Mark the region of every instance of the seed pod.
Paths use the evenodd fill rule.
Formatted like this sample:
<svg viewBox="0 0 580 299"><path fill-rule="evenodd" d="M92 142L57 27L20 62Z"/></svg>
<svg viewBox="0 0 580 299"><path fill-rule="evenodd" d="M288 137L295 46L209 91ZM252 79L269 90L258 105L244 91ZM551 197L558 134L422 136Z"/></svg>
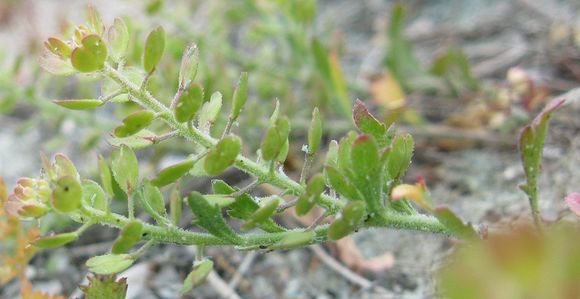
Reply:
<svg viewBox="0 0 580 299"><path fill-rule="evenodd" d="M296 203L295 210L297 216L303 216L307 214L315 205L316 204L315 197L315 196L304 193L298 199Z"/></svg>
<svg viewBox="0 0 580 299"><path fill-rule="evenodd" d="M394 180L399 180L404 174L410 164L414 149L414 143L413 138L408 134L396 136L392 142L391 146L391 150L388 154L386 164L388 173L390 178Z"/></svg>
<svg viewBox="0 0 580 299"><path fill-rule="evenodd" d="M312 113L312 118L308 132L308 154L313 155L317 153L319 149L321 141L322 135L322 123L319 111L317 107L315 107Z"/></svg>
<svg viewBox="0 0 580 299"><path fill-rule="evenodd" d="M226 169L233 164L236 158L241 150L241 139L234 135L230 135L225 137L216 144L205 157L204 166L205 171L210 175L214 176L222 173Z"/></svg>
<svg viewBox="0 0 580 299"><path fill-rule="evenodd" d="M313 241L315 236L315 232L311 230L305 231L295 231L289 232L279 241L270 246L269 249L274 250L288 250L297 248L305 246L311 244Z"/></svg>
<svg viewBox="0 0 580 299"><path fill-rule="evenodd" d="M327 235L329 240L338 240L348 235L352 232L352 229L350 225L345 221L341 218L339 218L330 224Z"/></svg>
<svg viewBox="0 0 580 299"><path fill-rule="evenodd" d="M203 87L197 84L191 84L188 89L184 91L177 101L174 112L175 117L178 122L187 122L192 120L200 108L203 103L204 93Z"/></svg>
<svg viewBox="0 0 580 299"><path fill-rule="evenodd" d="M325 169L325 174L327 179L330 186L340 194L345 197L352 200L362 199L362 196L355 186L353 185L347 177L335 168L328 165Z"/></svg>
<svg viewBox="0 0 580 299"><path fill-rule="evenodd" d="M143 54L143 64L144 68L147 73L152 73L160 61L164 51L165 45L165 33L164 28L160 26L150 32L146 39Z"/></svg>
<svg viewBox="0 0 580 299"><path fill-rule="evenodd" d="M115 128L114 132L117 137L126 137L134 134L142 130L148 126L154 119L155 115L152 111L146 110L141 110L133 113L129 115L123 119L123 124Z"/></svg>
<svg viewBox="0 0 580 299"><path fill-rule="evenodd" d="M121 272L130 267L134 262L136 258L129 254L105 254L107 255L96 256L91 258L87 260L86 264L91 272L102 275L113 274Z"/></svg>
<svg viewBox="0 0 580 299"><path fill-rule="evenodd" d="M71 55L71 63L75 69L81 72L92 72L103 68L107 55L107 47L101 37L94 34L83 37L81 42L82 46L74 49Z"/></svg>
<svg viewBox="0 0 580 299"><path fill-rule="evenodd" d="M350 201L344 208L342 212L342 216L334 221L330 226L328 232L328 238L331 240L337 240L342 238L348 235L358 228L364 219L366 212L366 206L365 202L361 201Z"/></svg>
<svg viewBox="0 0 580 299"><path fill-rule="evenodd" d="M206 278L211 272L213 268L213 263L211 260L203 259L205 260L197 261L194 263L192 271L188 274L183 283L181 291L182 295L188 292L195 287L198 286L204 282Z"/></svg>
<svg viewBox="0 0 580 299"><path fill-rule="evenodd" d="M270 161L278 157L281 153L288 150L284 148L286 144L290 130L290 126L289 121L287 117L282 116L277 118L274 125L269 127L262 141L261 148L262 156L266 161Z"/></svg>
<svg viewBox="0 0 580 299"><path fill-rule="evenodd" d="M241 228L245 231L249 230L255 227L257 224L266 220L273 216L276 212L281 200L278 196L274 196L264 199L260 208L257 209L250 217L248 221Z"/></svg>
<svg viewBox="0 0 580 299"><path fill-rule="evenodd" d="M135 244L141 240L142 236L143 229L143 225L141 221L135 220L126 224L123 228L118 237L113 244L111 252L114 254L120 254L128 252Z"/></svg>
<svg viewBox="0 0 580 299"><path fill-rule="evenodd" d="M239 79L238 85L234 91L232 109L232 118L233 120L237 119L241 111L247 100L248 96L248 73L242 72Z"/></svg>
<svg viewBox="0 0 580 299"><path fill-rule="evenodd" d="M155 179L151 180L152 184L158 187L162 187L174 182L189 172L189 171L194 165L195 161L191 159L187 159L185 160L165 168L161 170Z"/></svg>
<svg viewBox="0 0 580 299"><path fill-rule="evenodd" d="M313 176L308 183L306 187L306 191L308 194L317 196L321 194L324 190L325 189L324 176L320 173Z"/></svg>
<svg viewBox="0 0 580 299"><path fill-rule="evenodd" d="M98 158L98 164L99 174L101 181L102 186L109 196L111 196L114 194L113 189L113 179L110 168L109 167L107 163L101 155L99 155Z"/></svg>
<svg viewBox="0 0 580 299"><path fill-rule="evenodd" d="M69 233L65 233L42 237L37 239L33 243L33 245L39 248L47 249L59 247L63 246L78 239L78 234L75 232L71 232Z"/></svg>
<svg viewBox="0 0 580 299"><path fill-rule="evenodd" d="M95 109L103 105L105 103L101 100L95 99L69 99L65 100L53 100L53 104L54 103L60 106L73 110L90 110Z"/></svg>
<svg viewBox="0 0 580 299"><path fill-rule="evenodd" d="M45 41L44 45L46 49L47 49L52 53L56 55L62 59L66 59L70 57L71 53L71 50L69 46L63 41L59 39L54 37L50 37Z"/></svg>
<svg viewBox="0 0 580 299"><path fill-rule="evenodd" d="M80 184L77 179L71 176L63 176L57 180L56 185L53 191L52 196L52 205L55 210L64 213L66 213L74 211L80 207L83 193L82 188Z"/></svg>
<svg viewBox="0 0 580 299"><path fill-rule="evenodd" d="M198 126L203 132L208 132L215 121L222 107L222 94L219 92L214 92L211 96L209 101L203 105L199 114L198 121Z"/></svg>
<svg viewBox="0 0 580 299"><path fill-rule="evenodd" d="M190 84L195 78L197 74L199 61L199 49L195 43L190 43L187 47L183 54L179 74L179 87L183 88Z"/></svg>

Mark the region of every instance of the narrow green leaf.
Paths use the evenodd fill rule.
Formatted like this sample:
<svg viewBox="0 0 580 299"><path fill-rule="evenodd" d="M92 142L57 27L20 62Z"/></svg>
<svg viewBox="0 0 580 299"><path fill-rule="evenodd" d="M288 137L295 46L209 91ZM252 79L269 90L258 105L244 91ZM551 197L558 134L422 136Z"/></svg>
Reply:
<svg viewBox="0 0 580 299"><path fill-rule="evenodd" d="M247 100L248 96L248 73L242 72L240 76L238 84L234 92L233 96L232 113L232 118L233 120L237 119Z"/></svg>
<svg viewBox="0 0 580 299"><path fill-rule="evenodd" d="M175 226L179 225L182 215L182 207L183 199L179 188L178 185L175 185L170 194L170 215L171 221Z"/></svg>
<svg viewBox="0 0 580 299"><path fill-rule="evenodd" d="M461 238L468 239L472 239L477 237L477 233L471 224L465 223L450 209L445 206L435 208L434 214L439 221L452 232L456 235Z"/></svg>
<svg viewBox="0 0 580 299"><path fill-rule="evenodd" d="M274 250L289 250L297 248L303 247L314 242L315 232L311 230L306 231L293 231L289 232L279 241L270 246L269 249Z"/></svg>
<svg viewBox="0 0 580 299"><path fill-rule="evenodd" d="M317 196L304 193L298 199L296 203L295 210L297 216L303 216L305 215L315 206L316 202L316 197Z"/></svg>
<svg viewBox="0 0 580 299"><path fill-rule="evenodd" d="M137 185L138 181L139 174L138 165L138 161L136 156L132 149L127 146L123 145L117 149L113 151L112 156L112 163L111 168L113 176L121 188L125 193L129 195L133 192Z"/></svg>
<svg viewBox="0 0 580 299"><path fill-rule="evenodd" d="M211 260L203 259L205 260L197 261L194 263L192 271L188 274L184 281L182 286L181 293L183 295L190 291L194 288L202 284L213 269L213 263Z"/></svg>
<svg viewBox="0 0 580 299"><path fill-rule="evenodd" d="M126 254L107 254L93 257L87 260L86 264L91 272L104 275L109 274L113 274L121 272L127 269L134 263L135 259L132 255Z"/></svg>
<svg viewBox="0 0 580 299"><path fill-rule="evenodd" d="M357 189L344 174L340 173L340 171L335 168L330 166L325 166L325 175L328 181L329 185L341 195L351 200L361 200L364 198Z"/></svg>
<svg viewBox="0 0 580 299"><path fill-rule="evenodd" d="M162 187L174 182L189 172L189 170L195 165L195 161L191 159L187 159L177 163L173 165L167 167L160 171L156 178L150 181L152 184L158 187Z"/></svg>
<svg viewBox="0 0 580 299"><path fill-rule="evenodd" d="M164 51L165 45L165 33L164 28L160 26L150 32L146 39L144 48L143 57L143 65L146 72L149 73L153 72L160 61L162 57Z"/></svg>
<svg viewBox="0 0 580 299"><path fill-rule="evenodd" d="M221 139L208 153L205 158L204 167L205 170L208 174L213 176L221 174L222 172L234 163L236 158L241 150L241 139L234 135L229 135Z"/></svg>
<svg viewBox="0 0 580 299"><path fill-rule="evenodd" d="M95 99L69 99L65 100L53 100L53 104L54 103L60 106L73 110L90 110L95 109L103 105L105 103L101 100Z"/></svg>
<svg viewBox="0 0 580 299"><path fill-rule="evenodd" d="M308 132L308 154L313 155L318 152L320 146L322 135L322 124L321 117L319 111L317 107L315 107L312 113L312 117Z"/></svg>
<svg viewBox="0 0 580 299"><path fill-rule="evenodd" d="M111 196L114 194L113 189L113 179L111 171L107 163L104 158L100 155L98 157L98 164L99 174L101 181L102 186L109 196Z"/></svg>
<svg viewBox="0 0 580 299"><path fill-rule="evenodd" d="M75 232L68 233L63 233L50 236L47 236L36 239L33 243L33 245L39 248L48 249L60 247L65 245L78 239L78 234Z"/></svg>
<svg viewBox="0 0 580 299"><path fill-rule="evenodd" d="M125 225L121 231L118 237L113 244L111 252L114 254L121 254L126 253L137 243L141 240L143 231L143 225L141 221L137 220L133 220Z"/></svg>
<svg viewBox="0 0 580 299"><path fill-rule="evenodd" d="M214 92L211 96L209 102L207 102L203 105L199 114L198 123L199 128L204 132L208 132L215 121L222 107L222 94L219 92Z"/></svg>
<svg viewBox="0 0 580 299"><path fill-rule="evenodd" d="M52 193L52 205L55 210L59 212L66 213L71 212L77 210L81 206L81 202L83 194L82 188L80 184L76 178L67 175L59 178L56 183Z"/></svg>
<svg viewBox="0 0 580 299"><path fill-rule="evenodd" d="M242 238L234 232L232 228L225 222L218 207L210 205L206 199L199 193L194 191L188 197L188 203L192 211L196 217L196 224L203 228L215 236L235 244L242 242Z"/></svg>

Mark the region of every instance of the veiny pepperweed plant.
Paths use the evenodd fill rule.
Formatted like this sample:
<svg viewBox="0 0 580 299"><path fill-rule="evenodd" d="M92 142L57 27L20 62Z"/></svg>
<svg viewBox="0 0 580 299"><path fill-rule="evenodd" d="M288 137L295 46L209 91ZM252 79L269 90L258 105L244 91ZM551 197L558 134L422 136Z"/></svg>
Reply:
<svg viewBox="0 0 580 299"><path fill-rule="evenodd" d="M88 8L87 24L77 26L69 40L53 37L47 39L40 64L48 72L58 75L89 77L101 82L103 93L97 98L54 99L54 104L70 110L92 110L111 105L123 105L127 115L109 133L108 141L114 149L109 158L98 157L99 179L84 178L66 155L58 154L51 158L41 155L42 175L37 178L21 178L2 204L10 218L38 219L50 214L59 214L78 224L76 229L63 233L33 237L32 248L46 249L60 247L77 240L90 226L101 225L117 228L119 233L109 252L86 260L87 269L100 276L91 278L88 286L82 288L88 298L124 298L126 284L112 275L126 270L151 247L161 244L197 245L199 255L192 263L192 270L183 283L183 294L202 283L213 267L213 261L203 256L203 248L210 246L231 246L244 251L287 250L340 239L365 228L395 228L450 235L472 246L487 233L463 221L447 206L436 204L431 198L425 181L420 179L414 184L403 183L403 177L413 157L414 141L409 134L400 134L374 117L362 101L356 100L351 112L355 127L342 138L323 145L324 118L316 107L306 132L305 159L299 178L293 179L286 174L284 166L289 150L292 120L283 114L282 103L277 103L265 127L261 128L262 136L259 146L248 146L237 131L240 118L244 118L247 101L251 101L249 81L250 73L242 72L231 97L225 98L219 91L206 96L203 83L196 81L201 51L211 51L192 43L184 49L177 76L177 86L150 87L150 80L158 75L160 63L166 53L167 34L162 26L148 32L140 48L131 44L135 39L124 19L118 18L111 24L104 25L96 9ZM521 134L520 145L527 182L521 189L528 195L536 228L528 234L540 237L548 231L538 212L538 178L541 154L550 115L565 102L560 100L549 105ZM151 176L140 173L138 152L158 145L169 139L183 139L189 143L189 156ZM253 182L238 189L219 179L212 180L212 193L205 194L195 191L183 195L178 184L183 177L219 176L232 166L253 177ZM299 217L307 215L315 206L324 209L323 215L306 227L290 228L280 225L274 218L293 208ZM464 273L452 264L442 277L442 291L452 298L460 298L469 291L477 292L478 285L465 284L459 292L447 279ZM252 190L262 184L274 185L282 190L279 194L264 197L256 196ZM139 64L128 64L129 49L141 48ZM183 209L190 209L194 216L193 225L199 229L192 230L189 222L184 225ZM324 160L323 170L314 174L311 166L318 160ZM224 213L243 222L240 227L234 226L224 217ZM213 125L219 117L225 117L227 123L218 129ZM572 294L578 294L578 285L566 285ZM332 89L332 76L328 75L327 89ZM126 207L119 209L115 202L124 202ZM485 294L478 298L501 298ZM565 274L578 279L577 272ZM157 94L174 94L166 98Z"/></svg>

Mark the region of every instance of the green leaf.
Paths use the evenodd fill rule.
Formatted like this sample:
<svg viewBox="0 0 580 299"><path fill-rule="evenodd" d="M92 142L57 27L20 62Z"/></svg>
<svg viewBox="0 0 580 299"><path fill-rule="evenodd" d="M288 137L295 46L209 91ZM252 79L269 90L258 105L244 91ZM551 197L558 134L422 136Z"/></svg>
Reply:
<svg viewBox="0 0 580 299"><path fill-rule="evenodd" d="M242 72L240 76L238 84L235 90L233 95L232 114L232 120L237 119L247 100L248 96L248 73Z"/></svg>
<svg viewBox="0 0 580 299"><path fill-rule="evenodd" d="M258 209L252 213L248 220L241 228L242 230L247 231L257 226L257 224L261 223L268 220L270 218L276 213L277 209L280 204L281 200L278 196L272 196L264 199Z"/></svg>
<svg viewBox="0 0 580 299"><path fill-rule="evenodd" d="M315 232L311 230L305 231L293 231L287 232L283 238L279 241L270 246L269 249L274 250L289 250L297 248L303 247L312 243L313 243L315 236Z"/></svg>
<svg viewBox="0 0 580 299"><path fill-rule="evenodd" d="M99 174L101 181L102 185L109 196L111 196L114 194L113 189L113 179L111 171L107 163L104 158L100 155L98 157L98 164Z"/></svg>
<svg viewBox="0 0 580 299"><path fill-rule="evenodd" d="M373 137L369 135L361 135L353 142L351 152L351 160L353 165L353 169L351 181L363 196L369 208L372 212L380 213L384 207L383 200L381 194L385 180L382 174L383 165L379 158L378 147Z"/></svg>
<svg viewBox="0 0 580 299"><path fill-rule="evenodd" d="M189 86L177 100L174 112L175 117L178 122L187 122L192 120L202 105L204 97L204 88L197 84L193 83L189 85Z"/></svg>
<svg viewBox="0 0 580 299"><path fill-rule="evenodd" d="M218 207L210 205L206 199L199 193L194 191L188 197L188 203L192 211L196 217L196 224L215 236L235 244L242 242L242 238L234 232L232 228L225 222Z"/></svg>
<svg viewBox="0 0 580 299"><path fill-rule="evenodd" d="M158 187L162 187L174 182L189 172L189 170L195 165L195 161L191 159L187 159L177 163L173 165L167 167L160 171L156 178L150 181L152 184Z"/></svg>
<svg viewBox="0 0 580 299"><path fill-rule="evenodd" d="M67 175L59 178L56 183L52 193L52 205L55 210L59 212L66 213L71 212L77 210L81 206L81 202L83 194L82 188L80 184L76 178Z"/></svg>
<svg viewBox="0 0 580 299"><path fill-rule="evenodd" d="M352 201L347 204L344 208L341 214L341 217L335 220L330 226L328 232L328 238L331 240L337 240L342 238L348 235L356 230L360 226L363 221L366 214L366 206L365 202L361 201Z"/></svg>
<svg viewBox="0 0 580 299"><path fill-rule="evenodd" d="M71 53L71 50L69 46L63 41L59 39L54 37L50 37L45 41L44 45L46 49L47 49L52 53L56 55L62 59L66 59L70 57Z"/></svg>
<svg viewBox="0 0 580 299"><path fill-rule="evenodd" d="M165 207L165 203L163 195L159 189L148 181L144 180L140 188L138 188L136 196L142 207L144 211L150 215L158 224L166 226L170 226L170 222L167 217L168 217Z"/></svg>
<svg viewBox="0 0 580 299"><path fill-rule="evenodd" d="M135 134L140 131L149 126L155 117L155 113L151 111L147 110L135 111L137 112L132 113L122 120L123 124L115 128L114 132L117 137L126 137Z"/></svg>
<svg viewBox="0 0 580 299"><path fill-rule="evenodd" d="M133 220L125 225L121 231L118 237L113 244L111 251L114 254L121 254L126 253L137 243L141 240L143 231L143 225L141 221L137 220Z"/></svg>
<svg viewBox="0 0 580 299"><path fill-rule="evenodd" d="M219 92L214 92L210 98L209 102L207 102L203 105L199 114L198 123L199 128L204 132L208 132L215 121L221 109L222 105L222 94Z"/></svg>
<svg viewBox="0 0 580 299"><path fill-rule="evenodd" d="M114 61L119 61L126 56L129 44L129 32L128 28L123 19L119 18L115 18L113 25L109 28L107 32L107 36L108 44L110 48L110 54Z"/></svg>
<svg viewBox="0 0 580 299"><path fill-rule="evenodd" d="M325 165L330 166L337 168L338 168L338 154L339 146L336 140L332 140L329 144L328 149L326 155Z"/></svg>
<svg viewBox="0 0 580 299"><path fill-rule="evenodd" d="M315 206L316 202L316 196L305 193L304 192L298 199L296 203L295 210L297 216L303 216L305 215Z"/></svg>
<svg viewBox="0 0 580 299"><path fill-rule="evenodd" d="M86 179L82 181L83 199L84 205L91 207L98 210L105 211L108 209L108 203L107 196L105 192L101 186L95 182L91 180Z"/></svg>
<svg viewBox="0 0 580 299"><path fill-rule="evenodd" d="M71 232L69 233L65 233L42 237L34 240L33 245L39 248L46 249L55 248L63 246L78 239L78 234L75 232Z"/></svg>
<svg viewBox="0 0 580 299"><path fill-rule="evenodd" d="M319 111L317 107L315 107L312 113L312 117L308 132L308 154L313 155L318 152L320 146L322 135L322 124L321 117Z"/></svg>
<svg viewBox="0 0 580 299"><path fill-rule="evenodd" d="M198 71L199 57L199 49L195 43L190 43L187 47L183 53L179 74L179 84L180 88L184 88L190 84L194 80L196 76Z"/></svg>
<svg viewBox="0 0 580 299"><path fill-rule="evenodd" d="M354 171L351 158L351 153L352 145L354 141L358 136L355 132L351 131L347 135L347 136L342 138L339 144L337 160L338 164L338 169L344 173L349 174Z"/></svg>
<svg viewBox="0 0 580 299"><path fill-rule="evenodd" d="M137 185L139 176L138 161L136 156L132 149L127 146L123 145L112 152L112 166L111 168L113 176L121 188L125 193L129 195L133 192Z"/></svg>
<svg viewBox="0 0 580 299"><path fill-rule="evenodd" d="M112 137L107 139L107 142L111 145L117 147L123 146L123 145L133 149L140 149L148 147L154 144L154 139L158 137L156 134L146 129L144 129L130 136L126 137Z"/></svg>
<svg viewBox="0 0 580 299"><path fill-rule="evenodd" d="M53 104L54 103L60 106L73 110L90 110L95 109L103 105L105 103L101 100L95 99L69 99L65 100L53 100Z"/></svg>
<svg viewBox="0 0 580 299"><path fill-rule="evenodd" d="M466 89L476 90L480 84L477 79L473 74L467 56L459 49L455 47L448 48L445 53L437 57L433 63L431 70L431 73L437 76L444 77L451 83L457 82L460 88Z"/></svg>
<svg viewBox="0 0 580 299"><path fill-rule="evenodd" d="M95 273L104 275L109 274L113 274L121 272L127 269L134 263L135 259L132 255L126 254L107 254L93 257L87 260L86 264L90 271Z"/></svg>
<svg viewBox="0 0 580 299"><path fill-rule="evenodd" d="M100 299L104 298L111 299L125 299L127 291L128 286L126 282L127 278L122 278L117 281L115 275L99 275L90 277L89 275L88 280L89 284L86 286L80 286L80 289L83 291L85 299Z"/></svg>
<svg viewBox="0 0 580 299"><path fill-rule="evenodd" d="M241 150L241 139L234 135L229 135L221 139L208 153L205 158L204 165L204 169L208 174L213 176L221 174L224 170L231 166L234 162Z"/></svg>
<svg viewBox="0 0 580 299"><path fill-rule="evenodd" d="M412 136L407 134L396 136L391 145L391 149L387 156L386 165L387 170L389 179L399 181L403 176L410 164L414 149L414 142Z"/></svg>
<svg viewBox="0 0 580 299"><path fill-rule="evenodd" d="M143 57L143 65L146 72L149 73L153 72L160 61L162 57L164 51L165 45L165 33L164 28L160 26L150 32L146 39L144 48Z"/></svg>
<svg viewBox="0 0 580 299"><path fill-rule="evenodd" d="M175 226L179 225L182 215L182 207L183 199L179 188L176 184L173 189L171 191L169 199L170 203L170 215L171 221Z"/></svg>
<svg viewBox="0 0 580 299"><path fill-rule="evenodd" d="M325 187L324 176L321 174L315 174L309 181L306 187L306 192L311 195L315 195L317 196L321 194L324 191Z"/></svg>
<svg viewBox="0 0 580 299"><path fill-rule="evenodd" d="M465 223L450 209L445 206L435 208L434 214L439 221L453 233L459 237L465 239L472 239L478 236L475 230L471 224Z"/></svg>
<svg viewBox="0 0 580 299"><path fill-rule="evenodd" d="M274 159L279 157L279 155L285 151L287 151L286 144L290 130L290 126L288 118L284 116L277 118L274 125L269 127L262 141L261 146L261 150L262 156L266 161L270 161Z"/></svg>
<svg viewBox="0 0 580 299"><path fill-rule="evenodd" d="M222 208L226 207L234 203L236 200L234 197L222 194L209 194L204 196L210 205L215 206L216 206L221 209Z"/></svg>
<svg viewBox="0 0 580 299"><path fill-rule="evenodd" d="M197 261L194 263L192 271L188 274L184 281L182 286L181 293L183 295L190 291L194 288L202 284L213 269L213 263L211 260L203 259L205 260Z"/></svg>
<svg viewBox="0 0 580 299"><path fill-rule="evenodd" d="M341 195L351 200L361 200L365 198L362 195L349 179L337 169L331 166L325 166L325 175L327 179L330 186Z"/></svg>

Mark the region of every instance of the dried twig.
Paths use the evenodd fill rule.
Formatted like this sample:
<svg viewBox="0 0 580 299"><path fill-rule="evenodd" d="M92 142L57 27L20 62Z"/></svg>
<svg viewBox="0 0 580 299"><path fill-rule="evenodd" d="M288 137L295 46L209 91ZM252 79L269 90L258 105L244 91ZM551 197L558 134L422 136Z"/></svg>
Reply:
<svg viewBox="0 0 580 299"><path fill-rule="evenodd" d="M237 270L228 284L229 288L233 290L235 290L240 282L243 276L249 269L253 262L257 256L257 252L249 252L244 258L240 264Z"/></svg>
<svg viewBox="0 0 580 299"><path fill-rule="evenodd" d="M228 299L241 299L241 297L231 288L228 285L215 271L211 271L207 278L207 282L211 285L221 298Z"/></svg>

